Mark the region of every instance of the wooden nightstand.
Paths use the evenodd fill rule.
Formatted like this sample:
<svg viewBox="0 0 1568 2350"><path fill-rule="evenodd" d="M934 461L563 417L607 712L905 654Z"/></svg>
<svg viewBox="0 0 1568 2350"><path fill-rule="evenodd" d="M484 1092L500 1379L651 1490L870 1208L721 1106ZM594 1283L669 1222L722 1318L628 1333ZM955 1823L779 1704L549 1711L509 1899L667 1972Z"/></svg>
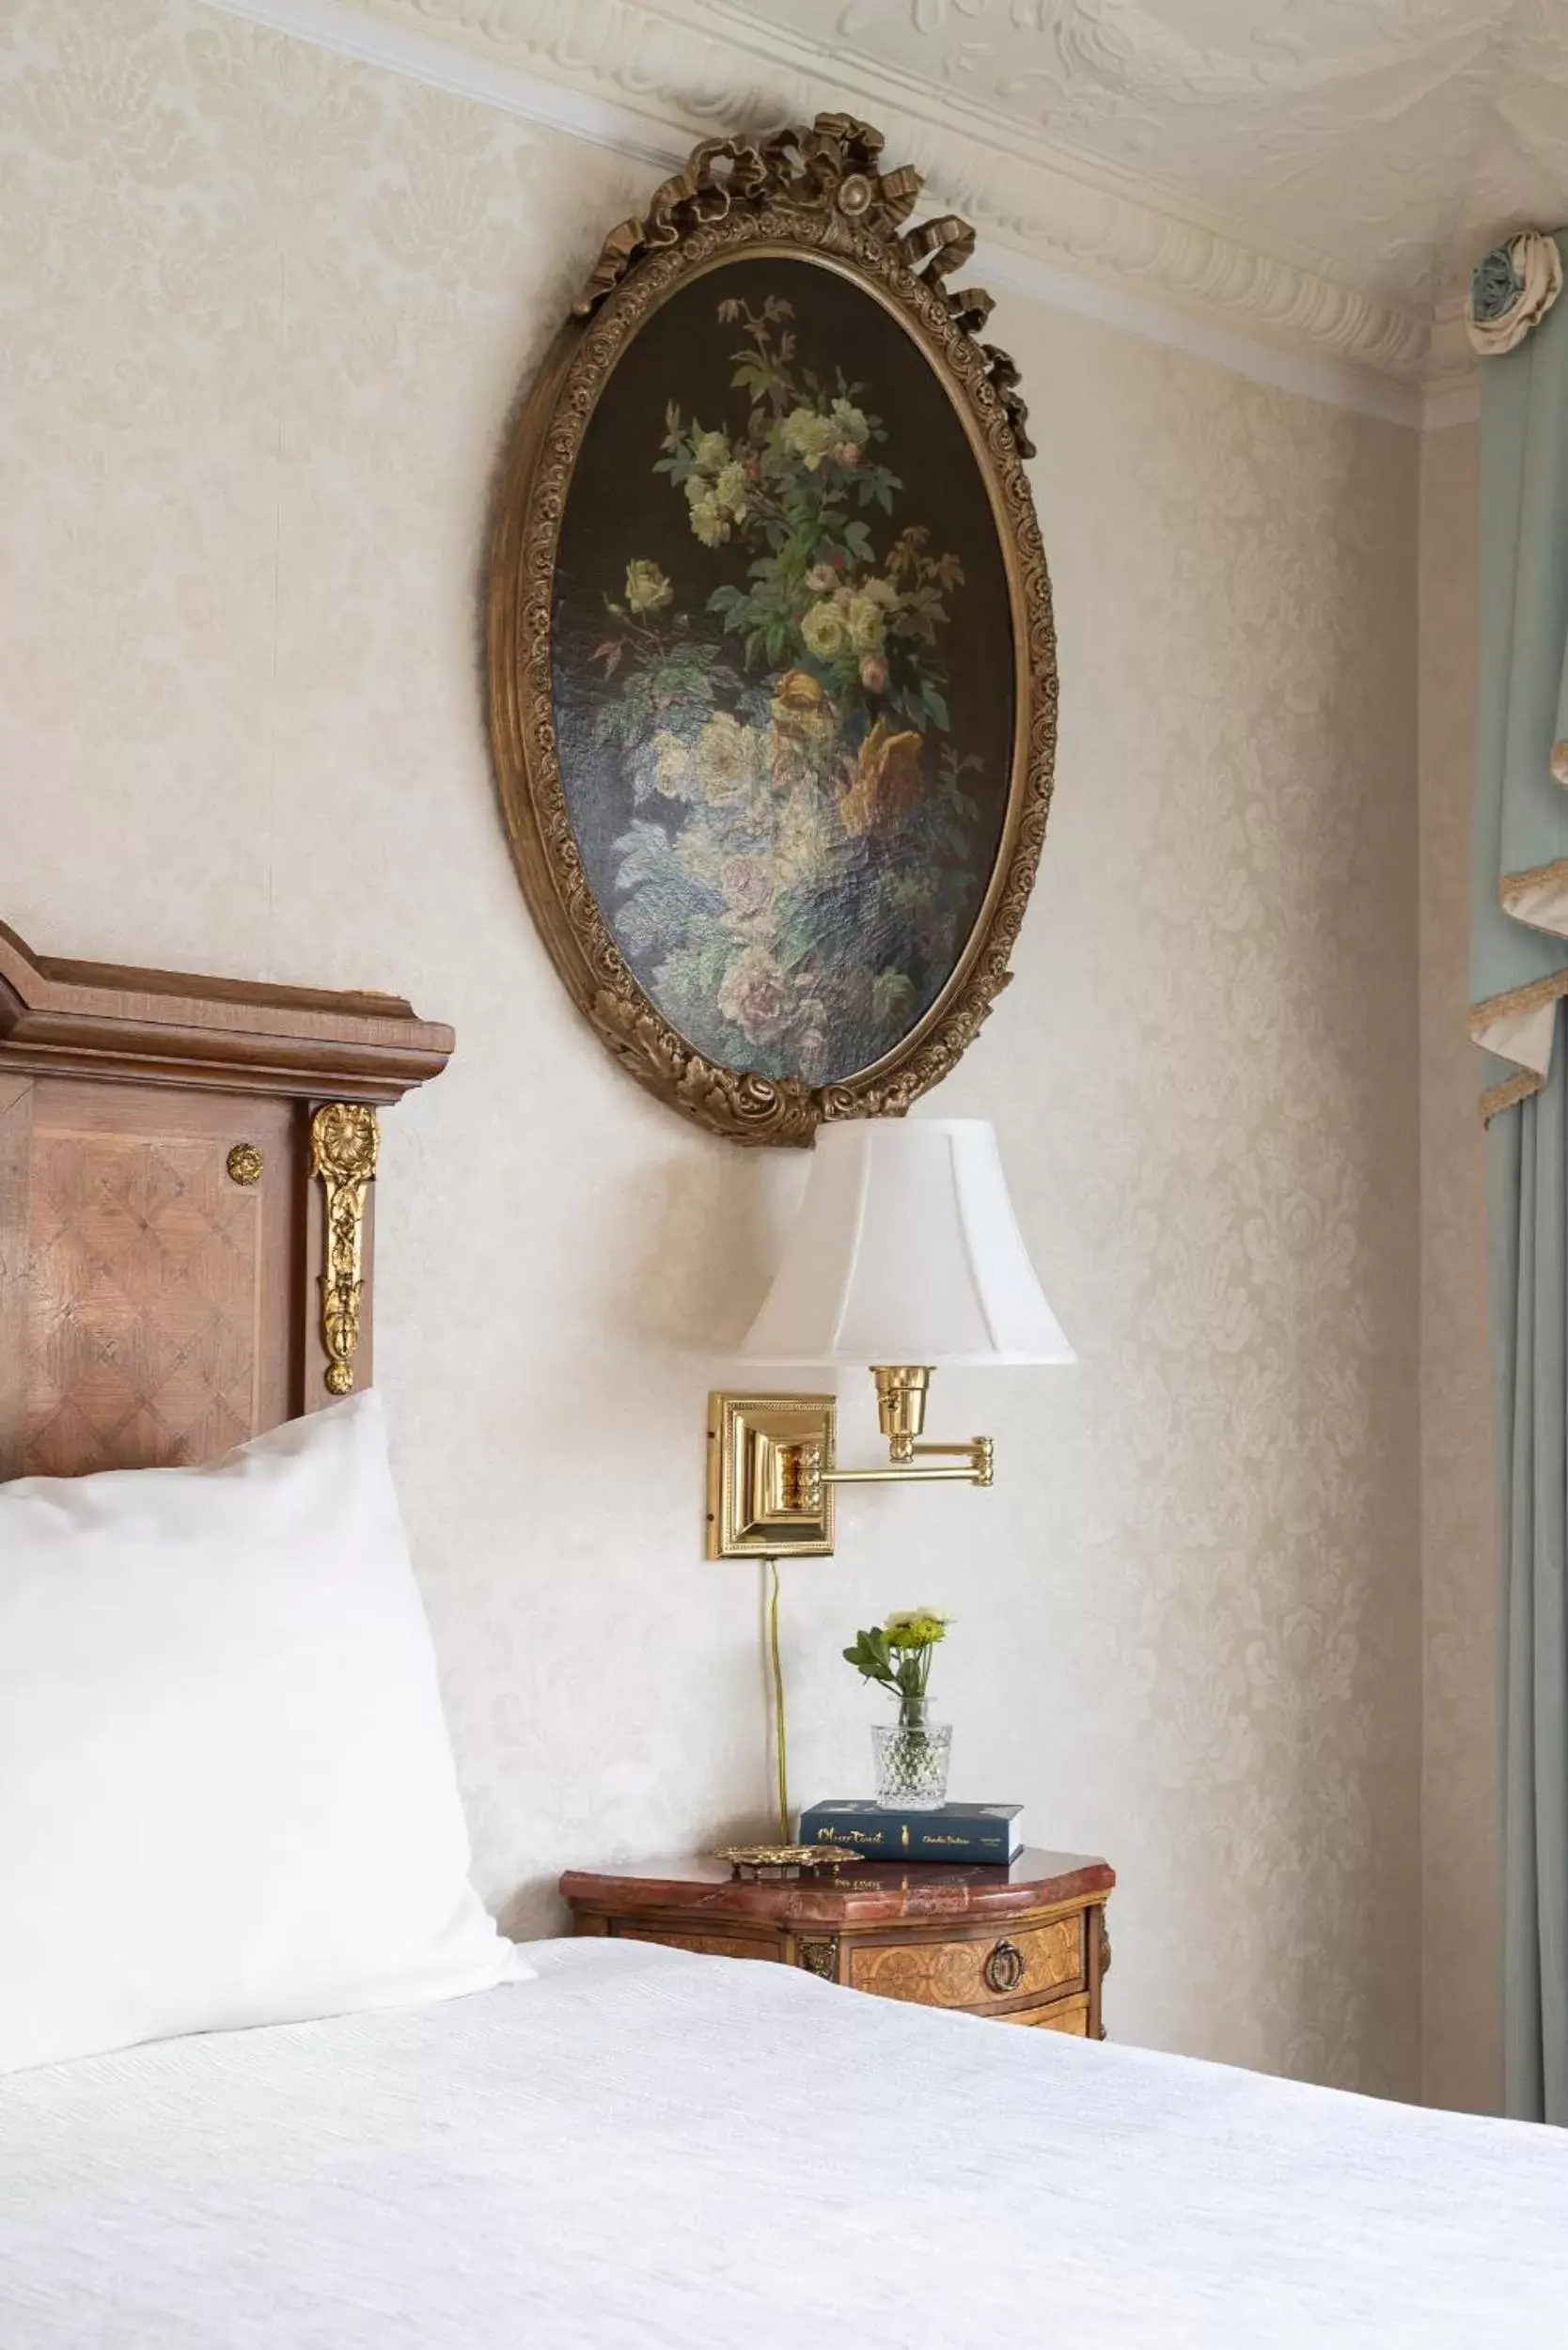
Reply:
<svg viewBox="0 0 1568 2350"><path fill-rule="evenodd" d="M831 1982L875 1994L1080 2035L1102 2038L1101 1986L1111 1955L1104 1917L1115 1872L1102 1859L1030 1849L1008 1869L886 1863L855 1863L832 1880L811 1877L786 1883L735 1883L726 1864L704 1856L646 1863L615 1872L569 1871L559 1881L578 1933L659 1942L699 1952L797 1965Z"/></svg>

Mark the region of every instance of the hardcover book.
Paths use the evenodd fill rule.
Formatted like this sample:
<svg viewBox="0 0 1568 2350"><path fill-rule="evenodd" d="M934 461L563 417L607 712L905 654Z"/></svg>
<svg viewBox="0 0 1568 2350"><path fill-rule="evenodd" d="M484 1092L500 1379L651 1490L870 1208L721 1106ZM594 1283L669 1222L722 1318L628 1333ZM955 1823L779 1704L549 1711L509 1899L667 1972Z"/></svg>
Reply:
<svg viewBox="0 0 1568 2350"><path fill-rule="evenodd" d="M840 1843L854 1847L869 1858L1005 1865L1017 1857L1024 1844L1020 1805L949 1803L933 1810L916 1811L884 1808L861 1798L825 1800L802 1812L798 1833L801 1843Z"/></svg>

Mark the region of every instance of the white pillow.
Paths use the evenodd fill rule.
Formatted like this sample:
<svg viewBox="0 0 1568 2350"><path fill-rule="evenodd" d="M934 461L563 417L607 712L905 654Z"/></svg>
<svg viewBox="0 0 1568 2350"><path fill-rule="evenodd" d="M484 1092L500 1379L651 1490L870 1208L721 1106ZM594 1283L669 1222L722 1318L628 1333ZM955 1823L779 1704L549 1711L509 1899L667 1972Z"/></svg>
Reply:
<svg viewBox="0 0 1568 2350"><path fill-rule="evenodd" d="M467 1882L469 1853L429 1637L391 1481L381 1407L372 1390L289 1424L208 1465L0 1483L0 2073L180 2033L314 2017L467 1993L530 1970L499 1935Z"/></svg>

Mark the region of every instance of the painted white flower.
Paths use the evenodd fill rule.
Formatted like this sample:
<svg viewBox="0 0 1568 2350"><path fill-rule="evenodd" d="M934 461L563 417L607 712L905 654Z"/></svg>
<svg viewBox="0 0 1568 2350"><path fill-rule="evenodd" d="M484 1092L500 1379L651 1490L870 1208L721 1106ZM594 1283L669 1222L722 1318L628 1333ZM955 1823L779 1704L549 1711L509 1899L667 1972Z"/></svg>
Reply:
<svg viewBox="0 0 1568 2350"><path fill-rule="evenodd" d="M652 742L657 790L667 798L716 807L733 803L749 792L765 792L768 784L770 743L765 730L745 725L726 711L713 713L695 735L680 735L669 729L660 730Z"/></svg>
<svg viewBox="0 0 1568 2350"><path fill-rule="evenodd" d="M729 437L723 431L696 431L693 442L693 461L700 472L714 476L730 462L731 452Z"/></svg>
<svg viewBox="0 0 1568 2350"><path fill-rule="evenodd" d="M729 713L720 711L707 720L698 738L695 757L703 796L713 807L734 802L748 793L765 791L768 781L770 744L766 729L744 724Z"/></svg>
<svg viewBox="0 0 1568 2350"><path fill-rule="evenodd" d="M832 402L831 415L839 439L849 444L863 445L868 437L870 429L868 420L863 412L844 399L837 399Z"/></svg>
<svg viewBox="0 0 1568 2350"><path fill-rule="evenodd" d="M699 790L693 754L694 746L689 740L666 728L655 733L652 744L655 779L658 791L668 799L691 801L697 797Z"/></svg>

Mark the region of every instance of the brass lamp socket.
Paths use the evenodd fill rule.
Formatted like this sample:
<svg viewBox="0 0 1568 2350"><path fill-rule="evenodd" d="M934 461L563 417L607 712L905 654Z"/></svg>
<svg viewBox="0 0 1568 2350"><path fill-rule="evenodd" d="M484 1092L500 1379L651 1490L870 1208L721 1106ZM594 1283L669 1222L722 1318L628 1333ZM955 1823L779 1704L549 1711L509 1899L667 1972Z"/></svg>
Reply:
<svg viewBox="0 0 1568 2350"><path fill-rule="evenodd" d="M928 1391L932 1373L931 1367L921 1366L873 1366L881 1434L888 1440L892 1461L902 1462L912 1459L914 1444L923 1431Z"/></svg>

